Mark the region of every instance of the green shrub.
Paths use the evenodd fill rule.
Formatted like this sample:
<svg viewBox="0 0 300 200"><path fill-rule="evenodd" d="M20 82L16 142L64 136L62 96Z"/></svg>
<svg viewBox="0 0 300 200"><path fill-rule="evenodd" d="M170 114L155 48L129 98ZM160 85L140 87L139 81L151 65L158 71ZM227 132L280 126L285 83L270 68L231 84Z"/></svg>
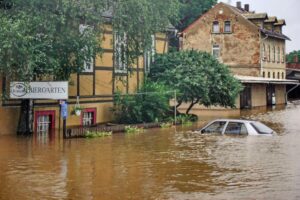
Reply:
<svg viewBox="0 0 300 200"><path fill-rule="evenodd" d="M143 128L139 128L135 126L125 126L125 133L129 134L132 133L139 133L143 131L144 129Z"/></svg>
<svg viewBox="0 0 300 200"><path fill-rule="evenodd" d="M123 95L119 92L117 94L114 99L115 106L112 108L115 118L118 123L131 124L142 123L147 122L162 121L167 118L170 111L169 100L173 94L169 93L168 94L168 90L164 85L157 83L150 82L146 81L139 91L137 91L138 94L132 94L134 95L129 94Z"/></svg>
<svg viewBox="0 0 300 200"><path fill-rule="evenodd" d="M100 131L99 132L95 131L86 131L84 137L87 138L93 138L104 137L111 136L112 134L112 132Z"/></svg>
<svg viewBox="0 0 300 200"><path fill-rule="evenodd" d="M161 123L160 126L162 128L168 128L172 127L173 123L171 122L164 122L166 123Z"/></svg>

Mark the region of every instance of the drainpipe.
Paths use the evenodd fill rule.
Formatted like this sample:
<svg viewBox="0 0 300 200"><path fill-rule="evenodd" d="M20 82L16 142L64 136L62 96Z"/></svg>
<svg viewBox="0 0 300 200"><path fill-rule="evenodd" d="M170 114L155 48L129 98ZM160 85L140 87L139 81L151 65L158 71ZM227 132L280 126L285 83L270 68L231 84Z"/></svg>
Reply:
<svg viewBox="0 0 300 200"><path fill-rule="evenodd" d="M290 89L286 94L286 105L288 101L288 94L292 91L296 89L300 84L297 84L297 85Z"/></svg>
<svg viewBox="0 0 300 200"><path fill-rule="evenodd" d="M263 67L263 62L264 62L262 58L261 59L261 64L260 71L260 75L262 75ZM262 39L261 40L261 45L263 45L263 41L267 39L269 36L270 35L266 35L266 37ZM266 51L266 45L264 50ZM265 53L264 51L263 54L265 54ZM267 55L263 55L265 56ZM262 49L262 48L261 47L261 49Z"/></svg>

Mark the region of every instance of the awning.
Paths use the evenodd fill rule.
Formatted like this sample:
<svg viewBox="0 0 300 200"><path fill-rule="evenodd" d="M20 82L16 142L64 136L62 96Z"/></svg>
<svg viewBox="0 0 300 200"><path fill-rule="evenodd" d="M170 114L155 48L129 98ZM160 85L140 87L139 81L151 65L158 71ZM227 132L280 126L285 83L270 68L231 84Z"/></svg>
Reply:
<svg viewBox="0 0 300 200"><path fill-rule="evenodd" d="M299 81L295 80L285 79L278 79L268 78L258 77L248 76L234 75L234 77L240 81L242 83L254 83L271 84L279 84L288 85L290 84L295 85L300 84Z"/></svg>

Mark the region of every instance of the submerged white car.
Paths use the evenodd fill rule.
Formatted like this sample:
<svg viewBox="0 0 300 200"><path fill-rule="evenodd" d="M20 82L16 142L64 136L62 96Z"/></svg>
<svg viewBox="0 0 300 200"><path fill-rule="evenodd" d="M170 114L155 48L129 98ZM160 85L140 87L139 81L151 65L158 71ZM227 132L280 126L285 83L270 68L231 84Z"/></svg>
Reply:
<svg viewBox="0 0 300 200"><path fill-rule="evenodd" d="M219 134L240 135L271 135L275 133L276 132L262 123L257 121L244 120L232 119L219 119L211 122L201 129L197 131L199 131L203 134L207 134L212 133Z"/></svg>

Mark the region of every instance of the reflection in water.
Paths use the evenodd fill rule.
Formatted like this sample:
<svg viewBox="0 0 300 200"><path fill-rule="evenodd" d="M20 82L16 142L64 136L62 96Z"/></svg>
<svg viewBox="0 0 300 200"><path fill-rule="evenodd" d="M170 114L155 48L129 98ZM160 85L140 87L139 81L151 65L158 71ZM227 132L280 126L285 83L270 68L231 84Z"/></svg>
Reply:
<svg viewBox="0 0 300 200"><path fill-rule="evenodd" d="M290 105L286 108L284 107L271 109L261 108L255 110L211 113L202 111L198 113L201 120L191 129L203 126L209 120L215 118L241 118L261 120L277 131L278 135L272 137L260 136L222 136L202 135L189 132L187 127L175 129L153 129L137 135L116 134L109 138L64 140L54 134L46 137L38 135L31 138L8 136L0 136L0 199L129 199L300 199L300 140L298 118L300 111L300 105Z"/></svg>

